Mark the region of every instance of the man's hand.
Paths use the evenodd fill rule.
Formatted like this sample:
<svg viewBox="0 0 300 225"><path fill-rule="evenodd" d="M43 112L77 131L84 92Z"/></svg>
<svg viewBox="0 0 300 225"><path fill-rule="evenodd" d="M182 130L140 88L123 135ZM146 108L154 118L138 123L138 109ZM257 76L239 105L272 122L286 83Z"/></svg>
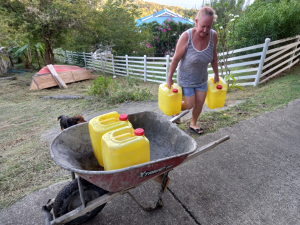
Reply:
<svg viewBox="0 0 300 225"><path fill-rule="evenodd" d="M214 83L218 83L219 81L219 76L220 75L216 74L214 76Z"/></svg>
<svg viewBox="0 0 300 225"><path fill-rule="evenodd" d="M167 85L169 89L170 89L173 84L173 82L172 78L169 78L168 76L167 81Z"/></svg>

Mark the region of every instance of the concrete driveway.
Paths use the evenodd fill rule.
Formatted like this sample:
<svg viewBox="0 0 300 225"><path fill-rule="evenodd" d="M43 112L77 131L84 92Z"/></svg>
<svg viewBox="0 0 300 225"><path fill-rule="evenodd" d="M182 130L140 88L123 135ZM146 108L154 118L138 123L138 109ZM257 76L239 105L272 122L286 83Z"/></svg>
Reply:
<svg viewBox="0 0 300 225"><path fill-rule="evenodd" d="M291 225L300 224L300 108L300 99L290 102L287 107L243 121L231 127L223 128L214 133L199 137L196 141L200 147L210 142L218 139L226 135L230 135L231 139L195 159L179 166L169 173L171 179L168 191L163 195L164 207L154 212L146 213L127 195L121 195L109 202L97 217L84 224L88 225L109 224L162 224L188 224L215 225L219 224L238 225L250 224ZM67 182L62 182L33 193L10 207L0 212L0 224L44 224L42 215L41 207L50 198L55 197L58 192ZM132 191L136 198L145 204L153 204L159 189L155 182L150 181Z"/></svg>

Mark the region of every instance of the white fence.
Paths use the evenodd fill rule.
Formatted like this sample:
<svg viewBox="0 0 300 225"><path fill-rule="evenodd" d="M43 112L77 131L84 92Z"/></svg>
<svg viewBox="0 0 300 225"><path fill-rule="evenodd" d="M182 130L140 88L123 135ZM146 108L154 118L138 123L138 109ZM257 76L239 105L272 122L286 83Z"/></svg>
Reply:
<svg viewBox="0 0 300 225"><path fill-rule="evenodd" d="M295 37L271 42L269 38L266 39L264 44L257 45L239 49L229 52L230 57L227 61L230 72L235 78L239 84L243 86L248 85L256 86L258 84L266 81L284 71L290 68L299 61L300 51L300 35ZM147 57L145 54L143 57L127 56L119 56L95 54L91 53L56 50L55 52L55 56L59 61L84 67L91 68L115 75L126 76L131 75L139 78L145 81L149 81L161 83L165 82L168 72L169 66L173 58L169 56L163 57ZM209 66L208 70L211 75L214 71ZM220 66L219 68L219 75L222 75ZM174 72L174 79L178 75ZM219 58L222 58L222 54L219 54Z"/></svg>

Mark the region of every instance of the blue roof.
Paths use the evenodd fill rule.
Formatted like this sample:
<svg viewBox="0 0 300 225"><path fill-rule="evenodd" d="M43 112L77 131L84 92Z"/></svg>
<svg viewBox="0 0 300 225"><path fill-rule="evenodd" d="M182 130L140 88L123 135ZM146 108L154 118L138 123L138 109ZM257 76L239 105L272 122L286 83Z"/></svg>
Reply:
<svg viewBox="0 0 300 225"><path fill-rule="evenodd" d="M194 21L193 20L184 18L180 15L167 9L164 9L154 14L140 18L136 20L137 24L137 25L141 25L143 23L149 23L155 21L161 24L166 20L169 19L175 22L179 22L186 23L193 25L194 23Z"/></svg>

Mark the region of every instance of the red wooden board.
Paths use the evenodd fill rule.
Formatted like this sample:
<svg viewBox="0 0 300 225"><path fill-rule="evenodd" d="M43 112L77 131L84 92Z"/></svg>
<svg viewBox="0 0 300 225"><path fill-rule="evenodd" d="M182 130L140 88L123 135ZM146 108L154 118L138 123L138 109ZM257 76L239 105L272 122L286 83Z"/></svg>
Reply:
<svg viewBox="0 0 300 225"><path fill-rule="evenodd" d="M86 70L77 66L63 65L53 65L53 66L57 73L62 72L73 71L75 71ZM47 66L45 67L44 67L36 74L49 74L50 72Z"/></svg>

